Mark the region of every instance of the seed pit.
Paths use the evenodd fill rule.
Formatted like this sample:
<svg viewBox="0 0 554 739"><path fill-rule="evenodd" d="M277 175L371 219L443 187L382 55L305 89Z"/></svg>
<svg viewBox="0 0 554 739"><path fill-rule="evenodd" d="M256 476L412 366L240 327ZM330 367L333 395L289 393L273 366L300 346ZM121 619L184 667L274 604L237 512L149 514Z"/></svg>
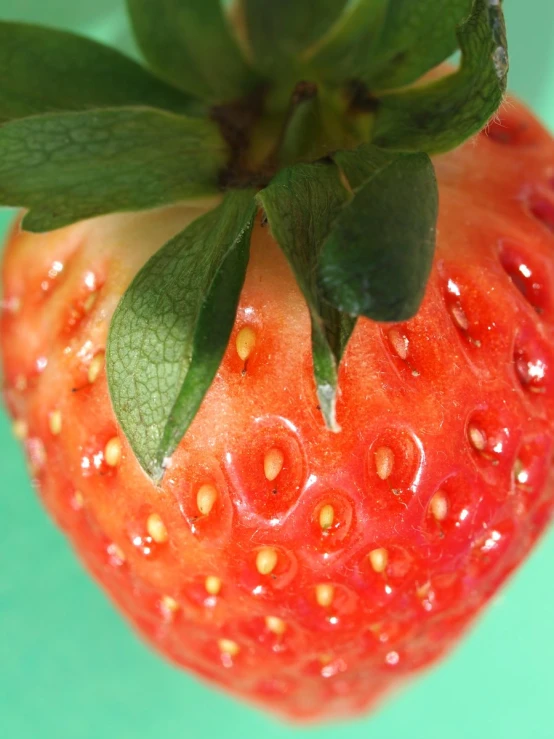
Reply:
<svg viewBox="0 0 554 739"><path fill-rule="evenodd" d="M421 463L421 444L414 434L400 427L391 427L384 430L380 430L368 449L366 460L366 485L371 494L368 502L377 509L386 509L389 514L393 515L398 513L406 507L414 492L413 486Z"/></svg>
<svg viewBox="0 0 554 739"><path fill-rule="evenodd" d="M482 133L488 139L496 144L513 147L519 147L528 146L536 143L532 134L532 130L528 123L516 114L505 109L492 120L491 120Z"/></svg>
<svg viewBox="0 0 554 739"><path fill-rule="evenodd" d="M227 540L233 519L233 507L230 500L227 481L216 459L211 454L186 451L178 449L172 457L171 470L164 476L163 489L178 502L180 511L187 523L189 530L198 540L211 542L218 545Z"/></svg>
<svg viewBox="0 0 554 739"><path fill-rule="evenodd" d="M523 504L525 509L529 510L540 498L547 483L548 473L552 458L553 446L549 433L546 431L525 437L517 453L512 472L513 478L514 493Z"/></svg>
<svg viewBox="0 0 554 739"><path fill-rule="evenodd" d="M288 511L297 501L305 479L306 463L304 452L293 426L280 418L266 417L255 421L245 433L243 438L238 440L236 447L225 455L226 470L232 486L240 502L238 509L239 515L248 509L248 516L256 515L266 520L276 520Z"/></svg>
<svg viewBox="0 0 554 739"><path fill-rule="evenodd" d="M340 490L325 490L321 491L316 488L305 494L296 510L296 515L302 530L306 532L302 547L303 556L308 558L316 567L323 557L328 557L345 549L349 538L354 532L356 527L355 507L347 494Z"/></svg>
<svg viewBox="0 0 554 739"><path fill-rule="evenodd" d="M467 447L470 454L470 458L486 480L493 485L493 493L498 496L506 497L509 491L509 482L513 463L515 459L521 433L521 419L514 409L509 407L501 396L496 399L490 398L488 407L474 411L468 419L466 429Z"/></svg>
<svg viewBox="0 0 554 739"><path fill-rule="evenodd" d="M529 210L533 216L549 230L549 231L554 233L554 201L538 193L535 193L529 197L528 204Z"/></svg>
<svg viewBox="0 0 554 739"><path fill-rule="evenodd" d="M533 326L530 324L519 329L514 342L513 363L517 379L528 397L542 396L546 401L554 398L554 390L551 377L552 373L551 368L554 364L554 355L548 344Z"/></svg>
<svg viewBox="0 0 554 739"><path fill-rule="evenodd" d="M504 240L500 243L499 258L502 266L515 287L529 304L540 314L552 311L551 288L551 276L547 267L543 265L536 253L530 253L517 244Z"/></svg>
<svg viewBox="0 0 554 739"><path fill-rule="evenodd" d="M397 357L400 362L395 362L398 364L403 364L409 371L412 377L419 377L420 373L415 367L411 358L410 353L411 342L408 329L403 327L389 329L386 333L386 337L389 345L392 349L393 355Z"/></svg>

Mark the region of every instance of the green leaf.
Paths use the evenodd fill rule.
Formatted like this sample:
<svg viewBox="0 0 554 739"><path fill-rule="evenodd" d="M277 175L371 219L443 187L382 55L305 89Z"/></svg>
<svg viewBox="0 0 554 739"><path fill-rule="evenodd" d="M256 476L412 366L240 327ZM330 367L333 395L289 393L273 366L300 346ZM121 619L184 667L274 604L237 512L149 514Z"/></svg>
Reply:
<svg viewBox="0 0 554 739"><path fill-rule="evenodd" d="M500 106L505 91L508 66L505 31L502 12L499 0L475 0L473 14L458 32L459 43L462 53L462 62L459 70L428 85L411 89L405 92L381 97L372 140L376 145L402 151L425 151L429 153L437 153L450 150L481 129Z"/></svg>
<svg viewBox="0 0 554 739"><path fill-rule="evenodd" d="M412 83L424 74L445 60L458 48L457 27L470 16L474 0L389 0L385 19L370 67L362 79L372 90L392 89Z"/></svg>
<svg viewBox="0 0 554 739"><path fill-rule="evenodd" d="M258 83L257 77L244 60L238 45L231 34L220 0L126 0L136 38L147 61L160 76L180 89L197 96L211 103L227 102L242 97L253 89Z"/></svg>
<svg viewBox="0 0 554 739"><path fill-rule="evenodd" d="M301 164L280 171L266 188L258 194L258 201L265 211L273 235L283 251L294 273L299 286L306 300L311 315L313 361L318 399L327 426L334 431L338 430L335 414L338 368L340 360L356 321L349 316L342 314L322 300L316 281L319 252L333 221L349 198L349 193L341 182L337 168L329 163Z"/></svg>
<svg viewBox="0 0 554 739"><path fill-rule="evenodd" d="M191 108L192 103L189 98L160 80L134 62L113 49L85 38L67 32L18 23L0 22L0 68L2 72L2 83L0 87L0 123L11 119L57 111L77 111L117 106L144 105L164 108L183 113Z"/></svg>
<svg viewBox="0 0 554 739"><path fill-rule="evenodd" d="M349 0L343 12L326 34L302 54L302 60L310 65L315 71L318 78L326 82L337 85L363 79L373 54L386 12L388 0Z"/></svg>
<svg viewBox="0 0 554 739"><path fill-rule="evenodd" d="M255 59L256 65L273 77L286 69L301 52L320 38L338 17L349 0L327 0L314 8L314 0L242 0L242 11L245 17L247 38Z"/></svg>
<svg viewBox="0 0 554 739"><path fill-rule="evenodd" d="M435 242L435 228L438 211L438 193L433 167L429 157L423 153L403 155L385 155L364 144L356 152L340 152L335 155L335 161L356 188L354 196L337 218L323 247L320 258L320 278L326 298L340 310L353 315L362 315L377 321L399 321L408 319L416 313L422 300L432 264ZM363 173L358 158L366 159L367 171Z"/></svg>
<svg viewBox="0 0 554 739"><path fill-rule="evenodd" d="M228 194L220 206L195 221L158 251L139 272L122 298L112 320L107 349L107 373L112 402L118 419L141 465L150 476L159 481L164 471L164 460L171 455L187 430L215 376L229 340L248 262L250 235L256 211L254 191L233 191Z"/></svg>
<svg viewBox="0 0 554 739"><path fill-rule="evenodd" d="M0 203L31 209L23 221L24 228L33 231L46 231L83 219L107 213L151 208L217 191L219 173L226 161L228 152L215 123L197 118L189 118L150 108L118 108L79 113L65 113L31 117L9 122L0 128Z"/></svg>

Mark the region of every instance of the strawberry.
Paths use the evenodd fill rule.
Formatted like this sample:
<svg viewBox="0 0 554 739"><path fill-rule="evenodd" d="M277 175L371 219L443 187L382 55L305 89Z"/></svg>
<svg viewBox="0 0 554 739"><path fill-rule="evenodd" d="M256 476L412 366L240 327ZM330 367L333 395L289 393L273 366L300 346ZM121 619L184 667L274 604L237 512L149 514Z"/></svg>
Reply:
<svg viewBox="0 0 554 739"><path fill-rule="evenodd" d="M16 24L0 24L23 75L30 41L43 50L45 84L53 103L42 110L42 97L0 95L0 199L29 209L11 232L3 265L2 344L6 400L43 501L87 567L146 641L175 663L288 719L311 720L358 714L372 706L381 695L448 652L536 541L551 517L554 495L551 466L554 438L554 308L552 304L554 227L554 140L526 110L512 99L482 132L458 146L483 126L502 99L506 64L498 2L451 2L433 45L397 56L407 18L377 17L330 3L315 23L304 24L308 3L285 5L277 17L263 0L243 3L245 32L258 67L250 70L210 3L197 6L208 36L222 45L213 76L196 74L204 53L182 29L168 2L164 44L152 33L154 4L136 0L128 3L139 40L159 78L91 41ZM48 80L59 56L77 49L96 71L80 87L70 74L66 94ZM463 52L462 69L420 86L402 89L448 56L455 42ZM275 61L306 60L305 48L312 49L301 84L271 77ZM267 29L287 20L288 45L266 43ZM377 38L377 55L368 61L360 51L368 38ZM168 52L181 33L185 41L178 58ZM426 24L440 11L423 2ZM258 86L260 78L276 79L272 87Z"/></svg>

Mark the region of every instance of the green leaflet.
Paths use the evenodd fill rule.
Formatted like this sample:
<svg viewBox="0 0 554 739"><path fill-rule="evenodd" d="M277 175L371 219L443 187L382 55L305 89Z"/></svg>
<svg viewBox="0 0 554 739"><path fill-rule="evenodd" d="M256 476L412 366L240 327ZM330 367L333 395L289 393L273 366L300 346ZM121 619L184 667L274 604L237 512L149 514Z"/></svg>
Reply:
<svg viewBox="0 0 554 739"><path fill-rule="evenodd" d="M373 55L375 46L385 15L388 0L349 0L343 12L327 33L301 55L302 61L309 63L319 79L338 85L362 79Z"/></svg>
<svg viewBox="0 0 554 739"><path fill-rule="evenodd" d="M111 48L71 33L18 23L0 22L0 68L2 72L2 82L0 86L0 122L32 115L57 111L75 111L118 106L145 105L164 108L183 113L191 108L191 99L170 87L134 62Z"/></svg>
<svg viewBox="0 0 554 739"><path fill-rule="evenodd" d="M229 153L214 123L197 118L189 118L150 108L119 108L77 113L65 113L30 117L9 122L0 128L0 203L31 209L22 223L30 231L46 231L80 220L106 213L151 208L217 191L219 173Z"/></svg>
<svg viewBox="0 0 554 739"><path fill-rule="evenodd" d="M229 340L248 262L250 235L256 211L254 191L229 192L220 206L195 221L158 251L139 272L122 298L111 322L107 352L107 373L112 402L118 419L140 463L147 473L157 481L163 476L165 459L172 454L194 417L216 374Z"/></svg>
<svg viewBox="0 0 554 739"><path fill-rule="evenodd" d="M424 74L445 60L458 48L457 27L470 16L474 0L393 0L389 0L386 15L374 55L369 69L363 80L371 89L392 89L412 83Z"/></svg>
<svg viewBox="0 0 554 739"><path fill-rule="evenodd" d="M146 59L158 74L176 87L211 103L227 102L243 96L251 91L259 83L255 73L248 67L237 44L231 34L220 0L126 0L137 41Z"/></svg>
<svg viewBox="0 0 554 739"><path fill-rule="evenodd" d="M320 4L312 0L240 0L246 23L246 35L257 66L273 77L277 74L281 74L293 65L298 54L315 42L325 33L340 14L349 0L327 0Z"/></svg>
<svg viewBox="0 0 554 739"><path fill-rule="evenodd" d="M412 89L402 93L386 95L381 98L373 135L375 145L402 151L425 151L429 153L443 152L454 148L482 128L497 109L505 92L508 64L504 23L499 0L475 0L473 14L458 32L459 43L462 53L462 63L459 71L425 86Z"/></svg>
<svg viewBox="0 0 554 739"><path fill-rule="evenodd" d="M354 152L339 152L334 158L355 189L354 196L336 219L321 251L319 275L326 298L340 310L353 315L362 315L377 321L401 321L412 317L418 310L431 269L435 243L435 228L438 210L438 192L432 163L426 154L388 155L375 151L374 147L364 145ZM366 158L367 168L364 173L359 161L361 157Z"/></svg>
<svg viewBox="0 0 554 739"><path fill-rule="evenodd" d="M312 345L314 372L319 402L327 426L334 431L338 430L335 414L338 368L340 360L356 321L322 301L316 282L319 252L334 219L348 200L349 194L340 180L337 168L329 163L295 165L280 171L266 188L258 194L257 199L265 211L272 233L289 262L308 305L312 326Z"/></svg>

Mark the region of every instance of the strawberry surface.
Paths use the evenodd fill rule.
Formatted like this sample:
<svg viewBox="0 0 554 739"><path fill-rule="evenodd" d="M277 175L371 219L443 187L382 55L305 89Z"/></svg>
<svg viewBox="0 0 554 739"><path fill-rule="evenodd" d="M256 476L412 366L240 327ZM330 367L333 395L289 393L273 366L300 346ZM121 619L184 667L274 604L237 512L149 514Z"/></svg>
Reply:
<svg viewBox="0 0 554 739"><path fill-rule="evenodd" d="M341 365L337 418L342 430L336 434L323 427L313 380L309 314L298 287L261 214L253 231L250 263L231 340L219 372L189 430L170 459L159 487L144 473L117 424L109 398L103 359L110 319L122 293L151 253L203 211L199 206L178 206L139 214L109 215L45 234L28 234L14 226L4 261L1 335L6 398L43 502L70 539L89 570L145 639L172 661L286 717L304 721L364 712L381 694L449 651L510 572L520 563L550 519L553 503L551 462L554 439L554 302L554 142L522 106L510 100L487 130L453 152L435 158L440 197L437 250L423 305L415 318L400 324L379 324L360 318Z"/></svg>

